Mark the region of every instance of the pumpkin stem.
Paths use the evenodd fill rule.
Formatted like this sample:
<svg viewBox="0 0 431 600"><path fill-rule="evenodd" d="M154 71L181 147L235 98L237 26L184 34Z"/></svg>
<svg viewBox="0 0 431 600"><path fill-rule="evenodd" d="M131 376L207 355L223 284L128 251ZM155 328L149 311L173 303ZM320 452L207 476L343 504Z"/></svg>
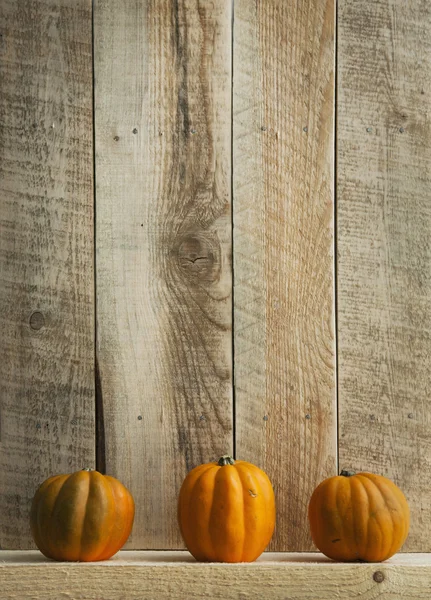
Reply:
<svg viewBox="0 0 431 600"><path fill-rule="evenodd" d="M228 455L224 455L219 459L218 464L219 466L234 465L235 463L234 459L230 456Z"/></svg>
<svg viewBox="0 0 431 600"><path fill-rule="evenodd" d="M94 470L94 469L87 467L85 467L81 470L83 471L90 472Z"/></svg>
<svg viewBox="0 0 431 600"><path fill-rule="evenodd" d="M342 470L340 474L340 476L349 477L356 475L356 471Z"/></svg>

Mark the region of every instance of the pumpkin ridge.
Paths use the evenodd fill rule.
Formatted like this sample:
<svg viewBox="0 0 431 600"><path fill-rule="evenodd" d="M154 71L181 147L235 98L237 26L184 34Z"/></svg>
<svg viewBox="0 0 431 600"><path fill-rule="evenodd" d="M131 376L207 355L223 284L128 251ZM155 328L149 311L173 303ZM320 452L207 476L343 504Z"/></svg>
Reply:
<svg viewBox="0 0 431 600"><path fill-rule="evenodd" d="M235 478L236 476L242 489L242 484L240 476L237 469L232 465L225 465L227 466L220 467L216 475L214 482L214 486L213 503L215 497L218 497L217 490L217 486L224 477L228 477L228 473L233 473ZM241 497L242 505L242 509L240 513L242 517L242 538L243 536L242 545L244 542L244 505L243 494ZM231 515L228 515L227 511L223 511L223 518L224 524L230 525L231 519ZM214 548L214 542L212 536L212 530L211 525L209 529L210 538ZM226 562L232 562L223 560L220 556L215 553L217 561ZM229 496L227 493L226 497L227 505L229 501ZM210 517L210 521L213 519Z"/></svg>
<svg viewBox="0 0 431 600"><path fill-rule="evenodd" d="M240 464L236 469L243 489L243 493L242 497L243 503L241 514L244 515L245 511L245 499L248 492L249 486L246 480L247 474L241 467ZM244 560L244 552L246 547L247 533L247 529L244 522L243 527L244 533L243 537L243 541L241 555L242 560ZM248 474L252 480L257 493L261 495L261 491L259 483L252 476L250 472Z"/></svg>
<svg viewBox="0 0 431 600"><path fill-rule="evenodd" d="M70 476L66 476L66 477L63 483L58 491L57 496L54 502L51 513L50 524L48 539L52 541L52 529L55 524L55 516L56 510L61 503L60 500L63 501L62 495L62 491L64 495L64 493L65 487L70 478Z"/></svg>
<svg viewBox="0 0 431 600"><path fill-rule="evenodd" d="M366 551L369 537L369 530L370 520L368 519L367 525L367 529L365 535L365 539L361 545L361 548L359 543L358 526L356 515L357 511L352 508L352 513L354 528L354 534L356 549L356 553L357 559L366 560L363 555ZM355 479L351 481L351 490L353 489L354 481L358 481L359 487L365 491L365 495L367 500L367 507L363 507L365 511L368 512L370 503L370 499L367 490L358 476L359 475L355 475ZM360 551L363 549L364 553Z"/></svg>
<svg viewBox="0 0 431 600"><path fill-rule="evenodd" d="M81 533L80 540L80 557L82 550L82 543L84 535L85 527L85 523L87 518L88 508L88 499L90 495L90 489L92 485L93 476L88 479L90 479L87 494L86 505L86 509L84 515ZM98 553L93 560L96 561L100 560L100 557L104 554L112 539L114 530L114 526L113 525L111 531L107 539L107 541L103 548ZM113 497L114 499L114 494L111 483L108 479L107 481ZM118 507L114 501L115 509L115 517L119 516L118 515Z"/></svg>
<svg viewBox="0 0 431 600"><path fill-rule="evenodd" d="M358 480L362 486L365 491L367 498L368 505L367 508L368 518L367 527L367 531L365 539L365 554L367 551L370 535L371 516L369 515L371 502L371 498L369 490L362 480L361 476L359 474ZM380 529L381 535L381 539L380 546L384 540L384 535L381 527L379 522L375 519L376 523ZM363 557L360 557L364 560L367 560Z"/></svg>
<svg viewBox="0 0 431 600"><path fill-rule="evenodd" d="M222 467L219 466L217 462L210 463L210 468L215 468L216 472L214 476L213 485L213 490L210 497L211 501L208 511L209 518L208 519L208 527L207 531L211 553L213 557L213 561L216 561L215 557L214 542L212 534L211 522L214 502L214 491L217 477L218 477ZM193 498L196 490L197 485L200 481L203 475L211 469L205 469L201 475L199 476L189 494L189 498ZM193 528L193 533L195 537L197 537L194 530ZM190 521L193 523L193 520Z"/></svg>
<svg viewBox="0 0 431 600"><path fill-rule="evenodd" d="M133 529L133 525L135 520L135 502L131 493L130 490L121 484L124 489L126 493L128 512L127 510L127 515L131 514L132 515L130 531L129 532L126 528L118 544L120 546L116 552L122 548L127 541ZM115 505L117 508L117 514L119 514L122 510L119 505L116 495L115 488L118 488L118 480L112 479L108 476L105 476L105 481L107 481L111 487ZM115 528L113 528L112 533L110 539L110 543L112 543L113 535ZM124 506L123 509L123 524L125 515L124 512ZM99 560L105 560L104 555L102 555L102 559L99 558ZM110 549L110 554L107 558L113 556Z"/></svg>
<svg viewBox="0 0 431 600"><path fill-rule="evenodd" d="M210 462L207 469L204 469L195 482L191 491L190 492L189 497L192 498L194 497L194 493L198 484L200 483L202 478L206 474L215 467L219 466L218 465ZM212 538L211 528L209 525L208 529L209 539L211 548L211 552L215 557L214 542ZM209 523L210 525L212 511L214 500L214 494L212 494L211 499L211 505L209 509ZM218 475L222 467L218 467L218 470L214 478L214 488L215 486L215 482ZM199 538L199 531L197 537L195 532L193 528L193 532L195 537ZM195 521L191 518L190 522L192 523Z"/></svg>
<svg viewBox="0 0 431 600"><path fill-rule="evenodd" d="M404 496L401 489L396 486L393 495L396 499L398 507L399 514L404 514L404 508L400 500L399 493L407 505L408 513L408 520L402 518L403 530L402 543L400 547L402 546L407 538L409 530L410 514L410 510L407 501ZM383 484L385 488L389 487L385 480ZM392 517L392 512L391 515Z"/></svg>
<svg viewBox="0 0 431 600"><path fill-rule="evenodd" d="M385 557L388 555L394 544L394 535L395 525L392 514L387 505L385 497L376 483L374 479L364 474L364 478L369 481L371 486L376 489L382 501L384 506L388 512L391 520L391 542L389 545L389 551L383 553L383 549L387 549L382 545L380 549L380 554ZM383 543L386 535L380 523L376 518L375 520L378 525L381 532Z"/></svg>
<svg viewBox="0 0 431 600"><path fill-rule="evenodd" d="M381 490L371 478L366 478L371 481L373 486L377 489L378 493L382 499L384 506L389 514L391 521L391 541L389 545L389 551L385 552L384 556L387 556L391 550L394 543L394 539L395 523L393 517L392 512L387 505L386 499ZM379 522L379 526L382 532L383 540L385 536L382 528Z"/></svg>
<svg viewBox="0 0 431 600"><path fill-rule="evenodd" d="M349 539L351 535L346 535L346 521L346 516L349 511L349 506L352 507L352 486L350 478L346 480L342 479L338 479L338 484L335 493L337 511L341 516L341 530L344 539ZM349 500L346 504L345 512L341 515L338 499L339 495L339 489L341 485L344 485L345 480L347 484L347 488L349 496ZM354 512L355 511L351 510L352 516L352 527L354 535L355 542L356 554L358 554L358 549L357 538L355 532L356 531L355 524L355 517ZM347 552L351 551L349 543L347 545Z"/></svg>
<svg viewBox="0 0 431 600"><path fill-rule="evenodd" d="M189 498L194 498L194 494L204 475L209 471L217 467L217 463L208 463L207 465L203 465L208 467L207 469L203 469L198 478L197 478L188 494ZM211 528L208 528L209 538L210 539L211 551L214 555L214 544L213 540L211 536ZM211 516L212 506L214 502L214 493L211 498L211 505L209 511L209 521L211 521ZM195 539L199 539L199 534L197 535L193 527L193 536ZM187 505L187 512L189 512L191 508L191 501ZM194 523L193 514L191 518L188 519L189 523ZM181 532L182 526L180 521L180 530ZM223 467L219 467L218 471L219 470ZM215 476L216 478L218 473ZM200 551L200 544L199 549ZM214 481L215 483L215 477Z"/></svg>
<svg viewBox="0 0 431 600"><path fill-rule="evenodd" d="M371 477L367 477L377 489L390 516L392 525L391 532L392 539L389 548L389 552L385 553L385 557L386 555L392 556L395 552L392 552L395 541L394 537L394 533L396 528L394 519L392 513L390 509L387 505L385 496L379 487ZM393 495L396 499L399 514L402 514L403 510L398 498L394 493ZM390 486L387 486L385 481L380 481L379 484L387 489ZM403 518L403 532L405 528L405 523ZM395 545L398 546L398 543Z"/></svg>
<svg viewBox="0 0 431 600"><path fill-rule="evenodd" d="M218 561L216 556L215 543L213 536L213 529L211 526L213 511L215 496L215 491L217 487L217 483L219 479L224 475L222 469L225 469L228 465L222 467L216 463L217 471L214 479L213 492L211 498L211 506L209 510L209 522L208 533L211 547L214 558L214 561Z"/></svg>
<svg viewBox="0 0 431 600"><path fill-rule="evenodd" d="M345 521L345 517L348 507L347 503L346 509L343 515L341 516L341 509L339 502L340 495L339 492L341 485L344 485L344 479L340 478L334 479L334 488L333 494L334 494L337 513L341 517L340 521L341 527L340 527L344 540L346 537L344 529ZM350 482L351 481L347 480L350 497L350 504L351 502L351 489ZM354 524L354 518L352 514L352 520L353 528L355 531Z"/></svg>
<svg viewBox="0 0 431 600"><path fill-rule="evenodd" d="M86 517L87 519L88 505L88 499L90 494L91 478L90 472L85 471L83 471L87 473L87 479L88 483L87 490L87 496L85 500L85 510L83 516L80 534L79 535L79 550L78 557L79 555L79 560L82 560L82 547L85 527Z"/></svg>
<svg viewBox="0 0 431 600"><path fill-rule="evenodd" d="M38 535L39 540L43 538L43 544L44 548L48 550L49 557L51 558L53 554L50 544L50 541L46 542L46 536L41 536L40 510L41 504L39 497L38 501L36 521L37 525ZM63 483L59 489L57 495L57 497L66 482L68 478L66 475L57 475L59 476L54 476L50 482L45 489L44 492L47 493L53 485L59 478L64 477ZM55 500L50 513L50 521L54 510L56 502ZM50 536L48 536L48 540L50 540Z"/></svg>
<svg viewBox="0 0 431 600"><path fill-rule="evenodd" d="M114 479L109 476L105 476L104 480L110 489L114 500L115 514L113 520L113 525L105 546L94 559L96 561L104 560L112 556L112 552L110 550L108 557L105 557L107 550L111 545L115 534L115 524L121 514L120 504L116 500L115 486L118 486ZM132 495L127 488L125 488L128 508L134 514L134 503ZM121 541L119 542L121 549L127 541L129 534L126 530L122 537ZM124 513L123 515L123 523L124 521ZM132 525L133 527L133 520Z"/></svg>

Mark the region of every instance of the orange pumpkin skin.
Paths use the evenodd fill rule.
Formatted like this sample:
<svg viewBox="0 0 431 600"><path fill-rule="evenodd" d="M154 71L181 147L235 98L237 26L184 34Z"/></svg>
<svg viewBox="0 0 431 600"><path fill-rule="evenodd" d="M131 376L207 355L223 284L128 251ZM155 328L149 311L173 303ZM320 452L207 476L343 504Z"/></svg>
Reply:
<svg viewBox="0 0 431 600"><path fill-rule="evenodd" d="M272 536L275 524L275 500L272 485L267 475L260 468L244 461L236 461L226 456L215 462L201 465L192 470L185 478L180 491L178 505L178 519L181 533L186 546L192 555L199 561L224 562L252 562L264 551Z"/></svg>
<svg viewBox="0 0 431 600"><path fill-rule="evenodd" d="M30 515L30 522L33 538L40 551L49 558L61 561L100 561L110 558L123 546L131 532L134 518L134 500L129 491L115 477L105 476L96 471L86 469L72 474L55 476L48 479L39 487L33 499Z"/></svg>
<svg viewBox="0 0 431 600"><path fill-rule="evenodd" d="M408 535L410 520L409 506L403 493L393 482L382 476L364 472L356 474L343 470L341 475L326 479L315 490L310 500L308 514L312 538L318 549L328 557L340 561L353 561L380 562L388 559L400 550Z"/></svg>

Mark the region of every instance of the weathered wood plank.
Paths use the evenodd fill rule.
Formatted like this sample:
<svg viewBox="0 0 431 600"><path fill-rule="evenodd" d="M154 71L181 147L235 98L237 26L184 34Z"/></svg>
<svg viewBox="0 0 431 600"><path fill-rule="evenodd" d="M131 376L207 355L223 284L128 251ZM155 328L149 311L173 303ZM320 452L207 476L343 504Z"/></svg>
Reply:
<svg viewBox="0 0 431 600"><path fill-rule="evenodd" d="M97 0L95 4L95 60L97 227L97 350L105 436L104 440L106 471L120 478L131 489L137 504L136 522L128 547L158 548L182 547L176 520L176 497L187 470L232 449L231 303L231 206L230 202L231 82L231 1L220 2L133 0Z"/></svg>
<svg viewBox="0 0 431 600"><path fill-rule="evenodd" d="M264 554L257 562L238 564L197 563L186 552L122 552L111 560L99 563L55 563L35 554L19 553L16 558L9 553L0 553L0 586L5 597L20 600L34 599L55 600L62 594L70 598L92 600L118 600L126 598L130 600L174 600L211 598L226 600L242 598L249 600L283 600L287 598L298 600L331 600L335 598L369 600L380 598L386 600L421 600L428 600L431 583L431 555L399 555L384 563L377 564L335 563L318 554Z"/></svg>
<svg viewBox="0 0 431 600"><path fill-rule="evenodd" d="M411 533L404 548L410 551L431 551L431 525L428 516L431 509L431 414L429 403L431 380L429 365L431 350L431 171L431 122L429 116L429 100L431 93L431 5L426 2L406 2L402 0L379 0L371 4L365 0L343 0L339 4L338 209L338 283L340 452L340 466L372 471L386 475L400 485L410 502L412 513Z"/></svg>
<svg viewBox="0 0 431 600"><path fill-rule="evenodd" d="M334 0L305 0L295 3L272 0L265 2L238 0L235 4L234 37L233 178L234 202L234 319L237 456L263 467L274 482L278 506L276 534L271 548L278 550L305 550L311 547L306 517L307 502L314 488L321 479L336 472L336 406L334 344L333 172L334 74Z"/></svg>
<svg viewBox="0 0 431 600"><path fill-rule="evenodd" d="M0 326L0 548L24 548L30 545L28 516L29 504L37 486L49 475L94 465L94 337L92 107L91 0L1 0L0 5Z"/></svg>

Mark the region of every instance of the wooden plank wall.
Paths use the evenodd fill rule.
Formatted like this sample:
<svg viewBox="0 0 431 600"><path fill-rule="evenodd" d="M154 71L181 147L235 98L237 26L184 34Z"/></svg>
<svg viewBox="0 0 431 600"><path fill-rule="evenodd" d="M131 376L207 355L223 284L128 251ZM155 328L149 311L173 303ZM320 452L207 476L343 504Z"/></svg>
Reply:
<svg viewBox="0 0 431 600"><path fill-rule="evenodd" d="M335 17L333 0L292 3L276 0L257 2L238 0L235 4L234 39L233 185L234 199L234 290L236 422L236 456L264 467L275 486L277 502L277 527L271 548L275 550L305 550L312 547L307 522L307 502L313 490L322 479L336 473L335 345L334 328L334 196L333 192L334 104L334 33Z"/></svg>
<svg viewBox="0 0 431 600"><path fill-rule="evenodd" d="M96 148L97 352L100 378L98 403L103 407L104 443L100 458L107 471L119 477L133 492L137 507L134 531L128 546L143 548L174 548L182 546L176 519L177 495L186 473L193 467L233 450L232 419L231 144L231 2L135 0L98 0L95 5Z"/></svg>
<svg viewBox="0 0 431 600"><path fill-rule="evenodd" d="M429 518L431 473L431 413L428 407L431 299L431 209L430 184L431 8L425 0L337 0L338 36L335 40L335 0L123 0L94 0L74 0L0 0L0 548L29 548L28 507L37 484L50 474L94 465L120 478L135 494L138 515L129 548L181 548L176 521L176 495L187 470L230 450L268 470L276 489L279 518L271 550L311 550L306 517L307 501L316 483L341 467L371 470L392 477L405 491L412 507L412 531L405 550L431 551ZM93 121L95 125L96 197L93 193ZM337 291L335 295L334 245L337 249ZM92 17L94 21L94 68L92 74Z"/></svg>
<svg viewBox="0 0 431 600"><path fill-rule="evenodd" d="M427 1L383 0L343 0L339 5L338 68L338 309L339 367L340 466L374 471L391 477L405 492L412 508L412 528L404 550L430 552L431 416L430 406L431 380L430 362L431 350L431 131L430 108L431 86L431 5Z"/></svg>
<svg viewBox="0 0 431 600"><path fill-rule="evenodd" d="M94 337L92 79L91 0L0 0L0 379L0 547L13 549L30 547L28 509L36 487L49 475L95 465L94 404Z"/></svg>

